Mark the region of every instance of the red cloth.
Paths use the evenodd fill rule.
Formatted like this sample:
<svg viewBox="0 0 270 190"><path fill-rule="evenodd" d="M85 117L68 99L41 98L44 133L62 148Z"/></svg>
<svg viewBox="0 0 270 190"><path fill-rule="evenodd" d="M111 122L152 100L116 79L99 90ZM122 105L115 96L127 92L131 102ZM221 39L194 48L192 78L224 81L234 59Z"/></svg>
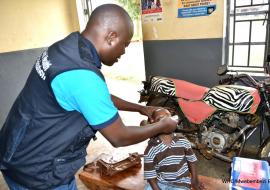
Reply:
<svg viewBox="0 0 270 190"><path fill-rule="evenodd" d="M205 103L201 101L189 101L179 98L178 99L178 103L182 110L182 111L189 121L196 124L200 124L201 123L210 116L216 111L216 108L212 107Z"/></svg>
<svg viewBox="0 0 270 190"><path fill-rule="evenodd" d="M201 100L207 92L208 92L209 88L202 86L197 85L183 80L171 79L173 82L175 86L175 88L176 96L182 98L190 100Z"/></svg>

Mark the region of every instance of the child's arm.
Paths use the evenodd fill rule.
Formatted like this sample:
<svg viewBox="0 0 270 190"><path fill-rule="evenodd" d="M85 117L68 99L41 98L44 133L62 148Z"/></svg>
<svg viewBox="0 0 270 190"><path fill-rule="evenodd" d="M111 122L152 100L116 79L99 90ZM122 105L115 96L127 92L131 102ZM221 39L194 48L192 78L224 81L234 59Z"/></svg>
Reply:
<svg viewBox="0 0 270 190"><path fill-rule="evenodd" d="M152 178L147 180L153 190L160 190L160 189L157 183L157 179L156 178Z"/></svg>
<svg viewBox="0 0 270 190"><path fill-rule="evenodd" d="M157 141L153 139L150 139L146 148L144 152L144 178L150 185L153 190L160 190L157 183L158 182L157 178L157 174L155 168L156 163L155 162L155 156L157 155L153 154L157 151L155 149Z"/></svg>
<svg viewBox="0 0 270 190"><path fill-rule="evenodd" d="M200 190L199 185L198 175L197 173L196 166L196 162L188 162L189 169L191 174L191 185L194 190Z"/></svg>
<svg viewBox="0 0 270 190"><path fill-rule="evenodd" d="M198 177L197 170L196 166L197 160L196 156L192 149L190 142L186 139L184 140L186 145L185 150L185 155L187 159L187 163L191 174L191 185L193 190L200 190L204 189L204 187L203 185L199 183Z"/></svg>

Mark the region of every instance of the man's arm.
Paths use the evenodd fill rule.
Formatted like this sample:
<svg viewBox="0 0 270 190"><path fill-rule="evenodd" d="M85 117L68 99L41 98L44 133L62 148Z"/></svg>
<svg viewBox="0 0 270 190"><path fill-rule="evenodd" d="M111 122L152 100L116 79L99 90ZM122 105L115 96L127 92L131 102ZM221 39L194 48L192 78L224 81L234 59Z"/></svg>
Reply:
<svg viewBox="0 0 270 190"><path fill-rule="evenodd" d="M160 190L160 189L157 183L157 179L155 178L151 179L149 179L147 180L150 185L151 186L153 190Z"/></svg>
<svg viewBox="0 0 270 190"><path fill-rule="evenodd" d="M174 120L169 117L165 118L160 121L156 123L150 124L143 127L131 126L125 126L122 121L121 117L118 117L113 123L106 127L99 130L102 135L115 147L127 146L130 145L135 144L157 135L161 133L169 133L173 132L176 128L178 122Z"/></svg>
<svg viewBox="0 0 270 190"><path fill-rule="evenodd" d="M96 130L99 130L110 142L114 146L126 146L140 142L159 133L168 133L176 129L176 122L169 118L167 118L156 124L151 125L149 127L126 127L118 114L114 104L112 101L105 82L93 72L85 70L77 70L75 71L68 71L56 76L52 83L52 87L58 103L67 111L72 111L76 110L82 114L88 122L90 126ZM115 104L123 110L131 110L136 111L140 110L142 106L127 102L115 97L114 96Z"/></svg>
<svg viewBox="0 0 270 190"><path fill-rule="evenodd" d="M111 98L114 104L117 108L119 110L125 111L140 112L140 111L144 106L137 104L126 101L116 96L112 95L111 94Z"/></svg>
<svg viewBox="0 0 270 190"><path fill-rule="evenodd" d="M126 101L116 96L112 95L111 94L111 98L114 104L117 108L119 110L125 111L138 112L142 114L142 115L146 115L150 120L152 122L153 122L152 115L153 111L157 109L158 109L158 107L148 106L144 106L137 104Z"/></svg>

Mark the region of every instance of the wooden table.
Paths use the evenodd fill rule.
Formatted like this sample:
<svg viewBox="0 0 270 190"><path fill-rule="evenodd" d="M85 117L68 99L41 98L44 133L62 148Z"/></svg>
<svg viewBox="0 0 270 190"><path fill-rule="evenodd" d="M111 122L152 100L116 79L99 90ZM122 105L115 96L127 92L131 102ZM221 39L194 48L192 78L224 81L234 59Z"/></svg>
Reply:
<svg viewBox="0 0 270 190"><path fill-rule="evenodd" d="M122 173L116 175L111 177L101 177L99 173L100 172L95 171L91 173L86 172L84 171L79 174L79 177L88 188L92 190L143 190L144 188L145 183L143 179L143 166L139 168L131 168ZM218 179L210 177L199 175L199 179L201 183L203 183L205 190L225 190L229 189L229 184L224 183L223 184L221 179Z"/></svg>
<svg viewBox="0 0 270 190"><path fill-rule="evenodd" d="M143 179L143 172L142 167L140 168L132 168L127 172L122 173L124 174L114 176L112 177L100 177L99 173L95 172L90 174L91 173L84 172L80 173L79 176L80 178L87 187L92 190L143 190L144 188L145 183ZM225 190L229 189L229 184L223 183L222 183L221 179L216 179L211 177L203 176L200 175L199 178L200 182L204 184L205 190Z"/></svg>
<svg viewBox="0 0 270 190"><path fill-rule="evenodd" d="M123 189L128 190L143 190L145 185L143 173L144 172L143 165L143 157L141 157L141 166L138 165L134 167L132 167L110 177L105 176L101 176L97 168L93 172L89 172L83 171L79 173L79 179L83 182L85 186L92 190L119 190ZM92 146L89 150L89 155L95 155L97 156L88 159L87 164L93 163L95 161L102 158L106 158L106 155L110 157L104 160L108 160L111 156L114 160L120 161L128 157L130 153L137 152L142 155L147 145L147 142L143 142L138 144L137 144L126 147L114 148L108 143L97 143L96 146Z"/></svg>
<svg viewBox="0 0 270 190"><path fill-rule="evenodd" d="M135 167L130 168L126 170L111 177L109 176L101 176L98 168L93 170L93 172L88 172L84 171L79 174L79 177L81 180L89 189L94 190L142 190L144 189L143 168L143 158L141 166Z"/></svg>

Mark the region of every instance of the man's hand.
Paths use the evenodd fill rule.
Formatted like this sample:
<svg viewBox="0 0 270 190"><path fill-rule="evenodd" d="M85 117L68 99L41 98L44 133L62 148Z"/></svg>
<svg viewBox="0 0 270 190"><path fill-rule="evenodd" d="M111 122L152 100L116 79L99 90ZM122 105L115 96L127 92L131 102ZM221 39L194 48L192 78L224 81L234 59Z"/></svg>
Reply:
<svg viewBox="0 0 270 190"><path fill-rule="evenodd" d="M166 117L162 119L158 122L151 124L149 124L144 127L128 126L128 127L124 125L121 118L120 117L117 119L111 124L99 130L104 137L115 147L126 146L138 143L145 140L149 138L157 135L161 133L169 133L174 132L177 126L177 121L174 120L170 117Z"/></svg>
<svg viewBox="0 0 270 190"><path fill-rule="evenodd" d="M162 107L148 106L142 106L140 110L139 109L139 113L148 117L151 124L152 123L154 122L154 121L152 117L154 111L161 108Z"/></svg>
<svg viewBox="0 0 270 190"><path fill-rule="evenodd" d="M153 122L152 115L155 110L161 108L161 107L148 106L144 106L142 105L129 102L122 99L113 95L111 95L112 100L114 104L118 109L122 111L126 111L139 112L139 113L148 117L150 122L152 123Z"/></svg>
<svg viewBox="0 0 270 190"><path fill-rule="evenodd" d="M174 132L176 129L178 122L177 120L172 118L173 117L165 117L163 118L159 121L161 124L162 129L162 133L166 133L168 134Z"/></svg>

